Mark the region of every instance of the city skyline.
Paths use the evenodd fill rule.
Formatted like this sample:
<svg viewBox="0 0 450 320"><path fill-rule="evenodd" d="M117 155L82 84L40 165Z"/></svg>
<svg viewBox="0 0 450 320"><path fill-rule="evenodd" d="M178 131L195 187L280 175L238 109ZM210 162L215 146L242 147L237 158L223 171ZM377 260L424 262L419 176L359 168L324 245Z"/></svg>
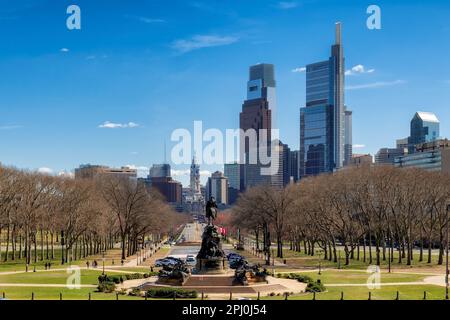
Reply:
<svg viewBox="0 0 450 320"><path fill-rule="evenodd" d="M74 32L64 28L66 2L50 8L47 2L30 1L31 7L15 4L5 4L0 15L14 18L0 19L5 41L0 46L0 71L4 76L0 81L0 160L3 164L52 172L71 171L83 163L101 164L116 167L132 165L147 175L152 164L164 162L164 143L170 143L170 132L177 128L191 129L194 120L202 120L214 129L239 128L239 111L245 98L245 86L248 67L259 62L272 63L276 66L278 119L282 141L293 150L298 149L298 109L305 104L305 66L326 57L334 37L331 27L336 21L342 21L345 30L346 66L346 103L353 112L353 134L354 152L375 154L381 147L394 147L395 140L408 135L410 118L417 111L431 111L441 119L449 118L450 84L450 66L445 54L449 48L450 28L445 24L450 11L436 1L434 6L421 5L419 1L408 1L409 7L379 2L383 15L383 29L370 31L366 27L366 5L350 5L346 0L337 5L327 1L306 1L288 9L279 8L276 1L268 1L257 8L250 3L238 7L217 2L189 3L171 12L154 2L124 9L117 0L105 7L79 0L83 18L82 30ZM187 186L189 165L174 167L174 178ZM223 167L201 165L203 185L207 176ZM441 136L450 136L450 127L443 122ZM13 48L7 44L18 36L24 40ZM200 23L183 29L195 17ZM273 22L269 25L263 20L264 15ZM110 24L104 22L107 15L113 20Z"/></svg>

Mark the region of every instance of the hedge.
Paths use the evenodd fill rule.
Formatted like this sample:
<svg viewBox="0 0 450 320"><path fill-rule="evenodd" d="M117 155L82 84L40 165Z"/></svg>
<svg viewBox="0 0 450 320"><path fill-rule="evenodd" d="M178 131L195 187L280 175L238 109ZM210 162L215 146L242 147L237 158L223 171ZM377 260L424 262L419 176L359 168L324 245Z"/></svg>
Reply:
<svg viewBox="0 0 450 320"><path fill-rule="evenodd" d="M146 296L152 298L197 298L198 294L197 291L193 290L189 290L174 288L162 288L160 289L151 289L147 291Z"/></svg>

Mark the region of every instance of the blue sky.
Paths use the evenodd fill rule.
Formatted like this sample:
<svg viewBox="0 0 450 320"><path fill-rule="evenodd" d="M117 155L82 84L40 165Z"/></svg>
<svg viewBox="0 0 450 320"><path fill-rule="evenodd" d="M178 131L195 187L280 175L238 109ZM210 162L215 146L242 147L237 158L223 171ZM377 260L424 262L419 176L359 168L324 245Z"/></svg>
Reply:
<svg viewBox="0 0 450 320"><path fill-rule="evenodd" d="M193 129L193 120L202 120L206 128L237 128L250 65L262 62L275 64L277 81L278 117L282 140L296 150L299 144L299 109L305 102L305 73L291 71L310 63L327 59L334 39L334 22L343 22L343 39L347 69L360 65L353 74L346 77L346 103L353 112L353 139L356 153L375 153L380 147L394 146L396 139L408 136L410 119L417 110L435 112L441 121L441 136L450 137L450 4L446 1L335 1L327 0L269 1L259 0L201 1L36 0L0 1L0 162L22 168L49 168L55 173L72 170L83 162L114 166L133 165L144 168L164 160L164 140L170 153L170 135L175 128ZM377 4L382 9L382 30L369 30L366 26L366 9L371 4ZM72 3L81 7L81 30L67 30L66 25L66 9ZM220 166L202 166L203 171L213 171ZM186 174L174 177L186 184ZM182 173L187 166L172 167Z"/></svg>

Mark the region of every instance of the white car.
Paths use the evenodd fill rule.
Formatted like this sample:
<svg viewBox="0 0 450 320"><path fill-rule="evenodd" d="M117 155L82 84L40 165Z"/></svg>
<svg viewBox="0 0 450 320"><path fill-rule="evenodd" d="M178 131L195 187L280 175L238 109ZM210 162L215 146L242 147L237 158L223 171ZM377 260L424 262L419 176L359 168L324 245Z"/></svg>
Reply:
<svg viewBox="0 0 450 320"><path fill-rule="evenodd" d="M186 264L190 266L195 266L196 264L196 260L194 256L190 255L186 257Z"/></svg>

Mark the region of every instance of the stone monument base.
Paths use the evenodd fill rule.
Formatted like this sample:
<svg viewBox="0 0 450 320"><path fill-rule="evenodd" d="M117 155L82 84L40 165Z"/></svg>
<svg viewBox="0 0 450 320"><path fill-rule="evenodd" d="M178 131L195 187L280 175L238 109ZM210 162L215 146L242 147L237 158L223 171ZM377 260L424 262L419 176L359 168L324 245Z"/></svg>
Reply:
<svg viewBox="0 0 450 320"><path fill-rule="evenodd" d="M222 274L227 272L228 268L228 262L226 258L224 257L218 257L216 258L198 258L196 267L194 271L195 274Z"/></svg>

